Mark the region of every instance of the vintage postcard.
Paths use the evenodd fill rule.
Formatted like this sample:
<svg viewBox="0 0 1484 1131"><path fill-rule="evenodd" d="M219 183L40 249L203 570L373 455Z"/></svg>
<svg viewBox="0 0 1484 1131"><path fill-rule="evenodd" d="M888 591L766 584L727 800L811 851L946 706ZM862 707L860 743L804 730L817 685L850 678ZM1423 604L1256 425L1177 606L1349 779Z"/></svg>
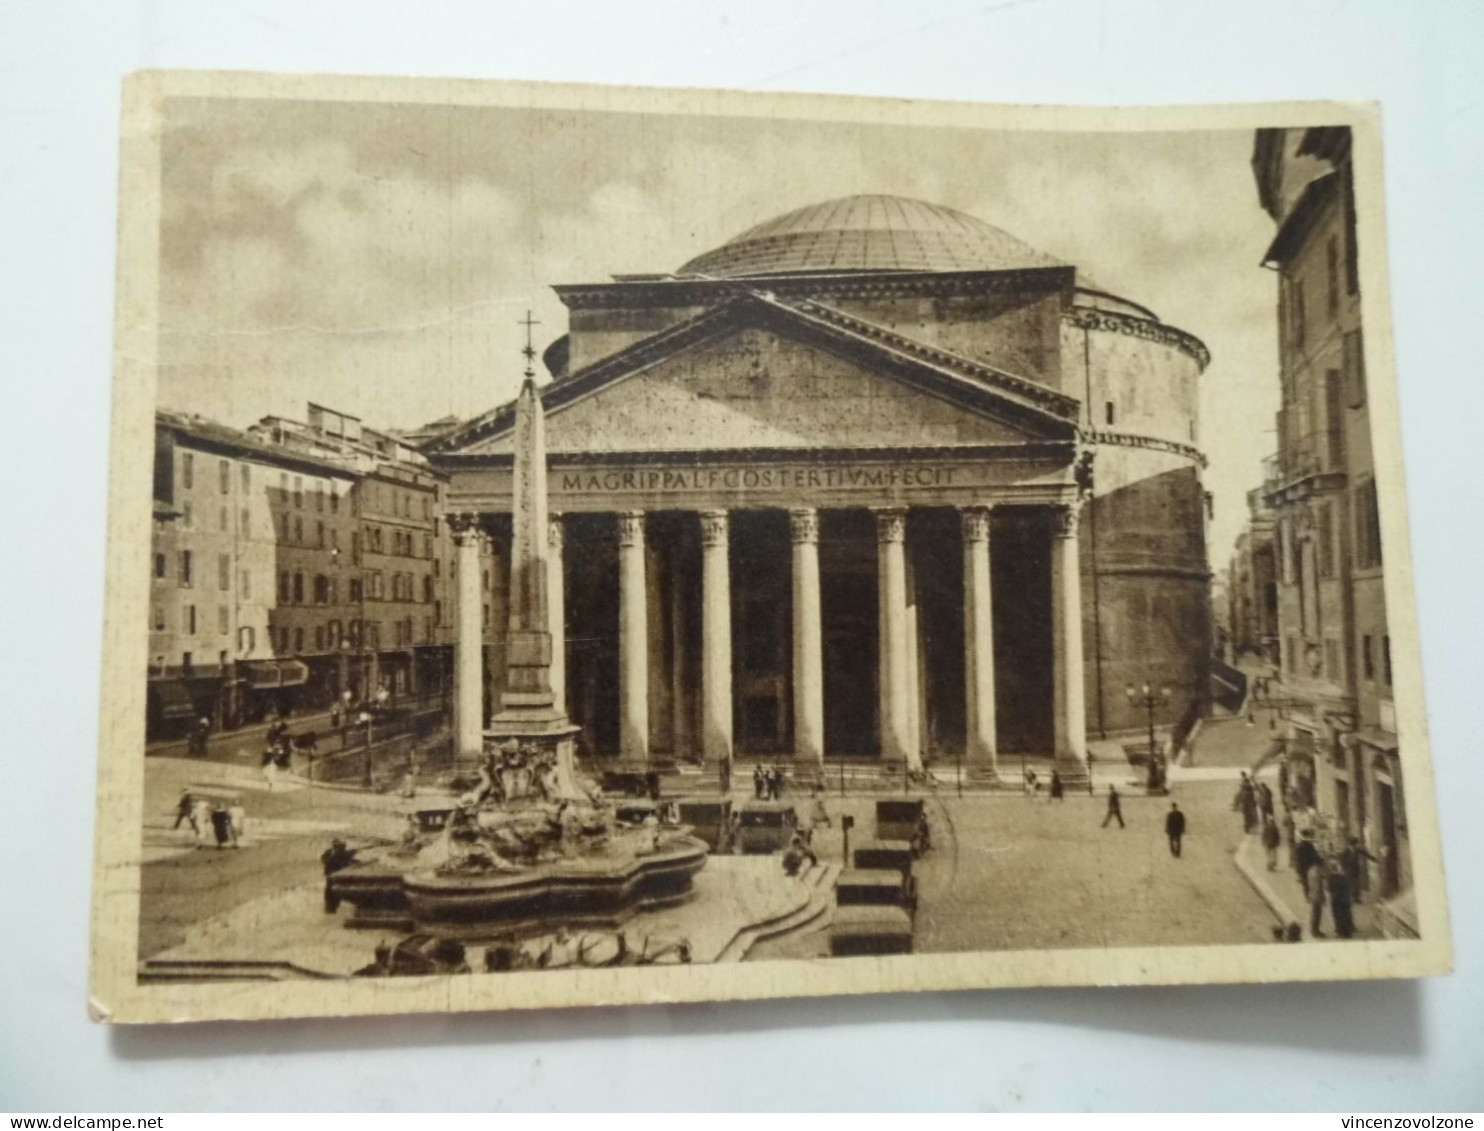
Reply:
<svg viewBox="0 0 1484 1131"><path fill-rule="evenodd" d="M1378 109L1348 104L1086 110L472 82L148 72L125 86L108 588L92 952L93 1016L123 1022L544 1007L983 987L1410 977L1448 971L1451 949L1419 664L1389 316Z"/></svg>

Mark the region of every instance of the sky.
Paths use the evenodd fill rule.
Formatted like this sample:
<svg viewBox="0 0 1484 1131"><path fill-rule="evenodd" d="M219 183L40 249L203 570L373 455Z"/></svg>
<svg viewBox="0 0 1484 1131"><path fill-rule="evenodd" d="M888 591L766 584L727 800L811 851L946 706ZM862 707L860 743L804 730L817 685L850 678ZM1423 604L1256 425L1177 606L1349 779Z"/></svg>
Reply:
<svg viewBox="0 0 1484 1131"><path fill-rule="evenodd" d="M302 419L307 400L359 415L372 427L409 428L449 414L471 417L513 397L518 387L526 310L534 312L538 350L566 331L566 313L551 284L603 282L613 275L669 271L759 222L810 203L858 193L898 194L956 208L1000 227L1202 339L1213 355L1202 381L1201 445L1211 461L1205 479L1216 500L1209 559L1220 570L1246 518L1245 492L1260 481L1260 460L1275 448L1273 416L1278 402L1275 277L1257 263L1274 233L1259 205L1250 167L1250 131L1104 134L994 131L827 122L485 107L170 98L163 141L159 404L241 427L271 413Z"/></svg>

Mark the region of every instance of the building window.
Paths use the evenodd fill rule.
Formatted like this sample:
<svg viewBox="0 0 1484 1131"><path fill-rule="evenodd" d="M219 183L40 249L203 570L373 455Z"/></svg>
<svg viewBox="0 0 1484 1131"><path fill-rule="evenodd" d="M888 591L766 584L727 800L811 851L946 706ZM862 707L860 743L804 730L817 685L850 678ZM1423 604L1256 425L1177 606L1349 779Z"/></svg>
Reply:
<svg viewBox="0 0 1484 1131"><path fill-rule="evenodd" d="M196 615L196 607L193 605L187 605L185 610L186 612L186 635L195 635L197 630Z"/></svg>
<svg viewBox="0 0 1484 1131"><path fill-rule="evenodd" d="M1327 313L1331 319L1338 318L1340 303L1340 266L1339 239L1337 235L1331 235L1328 239L1326 247L1326 283Z"/></svg>
<svg viewBox="0 0 1484 1131"><path fill-rule="evenodd" d="M183 454L182 459L182 484L184 489L191 489L193 486L193 454L188 452Z"/></svg>
<svg viewBox="0 0 1484 1131"><path fill-rule="evenodd" d="M1389 635L1383 635L1382 640L1382 668L1383 682L1386 687L1391 687L1393 682L1392 673L1392 662Z"/></svg>
<svg viewBox="0 0 1484 1131"><path fill-rule="evenodd" d="M1343 673L1341 669L1341 651L1338 640L1328 637L1324 642L1324 657L1326 678L1332 682L1337 683L1343 682Z"/></svg>
<svg viewBox="0 0 1484 1131"><path fill-rule="evenodd" d="M339 598L338 579L332 577L329 581L329 604L339 605Z"/></svg>
<svg viewBox="0 0 1484 1131"><path fill-rule="evenodd" d="M328 578L324 575L316 575L313 581L313 597L314 603L319 604L327 603L329 595L329 589Z"/></svg>
<svg viewBox="0 0 1484 1131"><path fill-rule="evenodd" d="M156 631L164 631L166 627L165 609L163 604L155 604L153 607L153 624Z"/></svg>
<svg viewBox="0 0 1484 1131"><path fill-rule="evenodd" d="M250 572L244 569L239 572L239 595L242 600L251 600Z"/></svg>
<svg viewBox="0 0 1484 1131"><path fill-rule="evenodd" d="M248 654L253 651L255 644L255 629L250 626L243 626L238 629L238 649L240 653Z"/></svg>
<svg viewBox="0 0 1484 1131"><path fill-rule="evenodd" d="M230 631L230 626L229 609L225 606L218 606L218 633L222 635L227 635Z"/></svg>
<svg viewBox="0 0 1484 1131"><path fill-rule="evenodd" d="M433 543L431 537L425 535L423 539L423 556L430 559L433 558Z"/></svg>
<svg viewBox="0 0 1484 1131"><path fill-rule="evenodd" d="M338 484L332 483L330 490L329 502L331 514L338 513L339 507L339 503Z"/></svg>
<svg viewBox="0 0 1484 1131"><path fill-rule="evenodd" d="M352 579L349 584L349 598L352 603L358 603L362 600L363 586L362 582L357 579Z"/></svg>
<svg viewBox="0 0 1484 1131"><path fill-rule="evenodd" d="M1320 507L1318 518L1319 566L1320 577L1331 578L1335 576L1335 547L1333 513L1332 504L1326 503Z"/></svg>
<svg viewBox="0 0 1484 1131"><path fill-rule="evenodd" d="M331 550L338 552L339 546L338 529L332 527L329 532L330 544Z"/></svg>
<svg viewBox="0 0 1484 1131"><path fill-rule="evenodd" d="M192 551L185 550L180 552L180 585L184 587L191 587L193 583L193 560Z"/></svg>
<svg viewBox="0 0 1484 1131"><path fill-rule="evenodd" d="M286 604L291 600L292 585L291 574L286 571L279 574L279 588L278 599L280 604Z"/></svg>
<svg viewBox="0 0 1484 1131"><path fill-rule="evenodd" d="M338 619L334 619L328 622L327 631L327 643L330 648L338 648L341 640L341 623Z"/></svg>
<svg viewBox="0 0 1484 1131"><path fill-rule="evenodd" d="M1350 407L1355 408L1363 407L1366 402L1366 381L1361 330L1345 332L1342 339L1343 353L1342 363L1347 400Z"/></svg>
<svg viewBox="0 0 1484 1131"><path fill-rule="evenodd" d="M315 506L316 510L322 512L325 506L324 486L322 482L315 482Z"/></svg>
<svg viewBox="0 0 1484 1131"><path fill-rule="evenodd" d="M1110 426L1115 424L1116 420L1116 414L1115 403L1111 400L1105 402L1105 423Z"/></svg>
<svg viewBox="0 0 1484 1131"><path fill-rule="evenodd" d="M303 522L302 517L295 517L294 522L294 531L295 535L294 540L296 544L302 545L304 541L303 530Z"/></svg>
<svg viewBox="0 0 1484 1131"><path fill-rule="evenodd" d="M324 626L316 626L314 631L315 651L323 651L325 648L325 630Z"/></svg>
<svg viewBox="0 0 1484 1131"><path fill-rule="evenodd" d="M230 528L228 514L228 509L224 506L219 508L219 532L224 533L230 533Z"/></svg>
<svg viewBox="0 0 1484 1131"><path fill-rule="evenodd" d="M296 628L294 631L294 649L295 653L301 653L304 649L304 632L303 628Z"/></svg>
<svg viewBox="0 0 1484 1131"><path fill-rule="evenodd" d="M1306 342L1306 325L1304 285L1302 279L1292 279L1290 289L1290 343L1301 347Z"/></svg>
<svg viewBox="0 0 1484 1131"><path fill-rule="evenodd" d="M230 590L231 566L231 559L229 554L218 554L218 574L219 588L223 590Z"/></svg>
<svg viewBox="0 0 1484 1131"><path fill-rule="evenodd" d="M240 510L240 534L244 537L250 536L250 510L245 507Z"/></svg>
<svg viewBox="0 0 1484 1131"><path fill-rule="evenodd" d="M303 485L301 476L295 476L293 482L293 503L296 508L302 508L303 504Z"/></svg>
<svg viewBox="0 0 1484 1131"><path fill-rule="evenodd" d="M487 569L482 572L482 587L485 591L490 589L490 573Z"/></svg>
<svg viewBox="0 0 1484 1131"><path fill-rule="evenodd" d="M352 531L351 555L353 564L359 564L361 560L361 540L359 532Z"/></svg>
<svg viewBox="0 0 1484 1131"><path fill-rule="evenodd" d="M325 524L321 521L316 523L316 543L319 548L324 548L326 540L325 535Z"/></svg>
<svg viewBox="0 0 1484 1131"><path fill-rule="evenodd" d="M441 626L443 621L442 614L442 608L441 601L434 601L434 623Z"/></svg>
<svg viewBox="0 0 1484 1131"><path fill-rule="evenodd" d="M193 669L193 653L188 651L182 653L182 663L181 665L183 673L188 675L192 673Z"/></svg>
<svg viewBox="0 0 1484 1131"><path fill-rule="evenodd" d="M1368 683L1375 680L1375 661L1373 643L1373 636L1367 634L1362 637L1362 662L1364 678Z"/></svg>
<svg viewBox="0 0 1484 1131"><path fill-rule="evenodd" d="M491 623L491 614L490 605L486 603L483 606L483 614L482 621L485 628L489 627Z"/></svg>
<svg viewBox="0 0 1484 1131"><path fill-rule="evenodd" d="M304 601L304 576L302 572L295 572L293 575L293 602L301 605Z"/></svg>
<svg viewBox="0 0 1484 1131"><path fill-rule="evenodd" d="M1295 677L1298 673L1298 642L1295 636L1289 635L1286 642L1286 650L1287 654L1285 668L1288 675Z"/></svg>
<svg viewBox="0 0 1484 1131"><path fill-rule="evenodd" d="M219 490L221 494L229 494L231 485L230 478L230 464L228 460L222 459L218 463L219 473Z"/></svg>
<svg viewBox="0 0 1484 1131"><path fill-rule="evenodd" d="M244 463L241 467L241 487L244 492L249 491L251 486L251 482L250 465Z"/></svg>
<svg viewBox="0 0 1484 1131"><path fill-rule="evenodd" d="M187 500L182 503L182 524L185 529L193 529L193 508L191 502Z"/></svg>
<svg viewBox="0 0 1484 1131"><path fill-rule="evenodd" d="M426 574L422 576L423 603L431 603L433 599L433 581L431 576Z"/></svg>
<svg viewBox="0 0 1484 1131"><path fill-rule="evenodd" d="M1375 568L1382 565L1382 547L1379 523L1378 501L1374 479L1364 478L1355 489L1355 503L1356 553L1359 566L1364 569Z"/></svg>
<svg viewBox="0 0 1484 1131"><path fill-rule="evenodd" d="M156 553L154 556L154 577L158 579L164 579L167 575L167 562L166 555L162 553Z"/></svg>

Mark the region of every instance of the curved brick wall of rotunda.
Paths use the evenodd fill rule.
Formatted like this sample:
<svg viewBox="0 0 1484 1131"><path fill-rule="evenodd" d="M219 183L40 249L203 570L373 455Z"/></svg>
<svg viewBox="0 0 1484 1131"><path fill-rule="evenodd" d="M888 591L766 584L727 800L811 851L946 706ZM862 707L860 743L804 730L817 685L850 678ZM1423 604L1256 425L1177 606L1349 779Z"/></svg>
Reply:
<svg viewBox="0 0 1484 1131"><path fill-rule="evenodd" d="M1125 687L1147 683L1172 688L1170 701L1155 710L1157 724L1175 724L1193 701L1207 695L1211 631L1203 460L1199 451L1199 378L1207 356L1199 342L1125 304L1079 292L1077 304L1062 316L1063 389L1084 401L1084 427L1094 443L1094 493L1083 513L1081 531L1085 664L1089 734L1100 736L1139 731L1148 724L1145 710L1130 704Z"/></svg>

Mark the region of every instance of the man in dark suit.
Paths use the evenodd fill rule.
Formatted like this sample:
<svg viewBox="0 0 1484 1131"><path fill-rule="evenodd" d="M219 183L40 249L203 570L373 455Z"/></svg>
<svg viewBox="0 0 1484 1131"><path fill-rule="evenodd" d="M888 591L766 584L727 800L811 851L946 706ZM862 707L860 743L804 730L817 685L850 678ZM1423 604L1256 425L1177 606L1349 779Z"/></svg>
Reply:
<svg viewBox="0 0 1484 1131"><path fill-rule="evenodd" d="M1181 856L1182 840L1186 830L1186 818L1184 813L1180 811L1177 804L1172 802L1170 809L1165 821L1165 829L1171 854L1177 858Z"/></svg>

